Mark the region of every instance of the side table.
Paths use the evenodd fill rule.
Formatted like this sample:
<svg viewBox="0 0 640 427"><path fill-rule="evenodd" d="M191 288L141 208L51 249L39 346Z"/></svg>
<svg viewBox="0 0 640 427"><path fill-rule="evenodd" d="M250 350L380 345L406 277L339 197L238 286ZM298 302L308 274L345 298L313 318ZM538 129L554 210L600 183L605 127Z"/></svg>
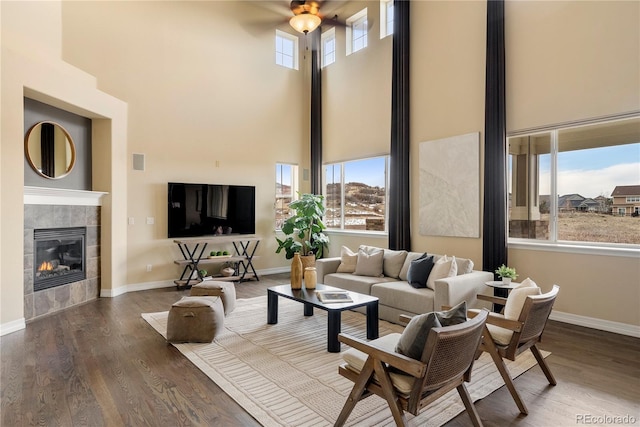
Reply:
<svg viewBox="0 0 640 427"><path fill-rule="evenodd" d="M489 281L484 283L485 285L493 288L494 296L498 297L507 298L510 290L518 286L521 283L515 282L511 282L510 284L506 284L501 281ZM493 303L493 311L500 313L505 305Z"/></svg>

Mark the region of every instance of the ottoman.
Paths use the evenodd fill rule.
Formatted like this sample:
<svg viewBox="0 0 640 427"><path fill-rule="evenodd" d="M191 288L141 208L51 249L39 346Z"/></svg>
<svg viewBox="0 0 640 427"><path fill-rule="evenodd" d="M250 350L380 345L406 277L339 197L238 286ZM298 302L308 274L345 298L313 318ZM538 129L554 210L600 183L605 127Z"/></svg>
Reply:
<svg viewBox="0 0 640 427"><path fill-rule="evenodd" d="M199 343L212 342L216 335L221 332L224 326L224 310L221 297L193 297L187 296L173 304L169 312L167 324L167 341L174 343L194 342Z"/></svg>
<svg viewBox="0 0 640 427"><path fill-rule="evenodd" d="M234 310L236 303L236 293L235 284L232 282L217 281L211 280L207 280L193 286L190 291L190 296L219 296L222 298L222 302L224 309L224 314L226 315L230 313Z"/></svg>

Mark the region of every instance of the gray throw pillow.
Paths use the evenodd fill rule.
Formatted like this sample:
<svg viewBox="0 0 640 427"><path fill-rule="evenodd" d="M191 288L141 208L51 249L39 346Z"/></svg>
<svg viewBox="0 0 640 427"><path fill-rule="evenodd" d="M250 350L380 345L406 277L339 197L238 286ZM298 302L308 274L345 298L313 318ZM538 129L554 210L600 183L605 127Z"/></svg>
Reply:
<svg viewBox="0 0 640 427"><path fill-rule="evenodd" d="M434 327L440 327L441 325L435 312L431 312L413 317L407 325L400 337L396 346L395 351L399 353L417 360L421 360L422 355L430 330Z"/></svg>
<svg viewBox="0 0 640 427"><path fill-rule="evenodd" d="M458 304L450 309L446 311L435 312L439 321L442 326L449 326L457 324L464 323L467 319L467 312L466 301L462 301L462 302Z"/></svg>
<svg viewBox="0 0 640 427"><path fill-rule="evenodd" d="M427 288L426 283L434 264L433 260L433 256L429 256L425 253L419 258L415 260L411 261L409 269L407 273L407 280L412 287L416 288Z"/></svg>
<svg viewBox="0 0 640 427"><path fill-rule="evenodd" d="M384 252L381 250L369 254L361 248L358 252L355 271L353 274L362 276L377 277L381 277L383 274L383 260Z"/></svg>

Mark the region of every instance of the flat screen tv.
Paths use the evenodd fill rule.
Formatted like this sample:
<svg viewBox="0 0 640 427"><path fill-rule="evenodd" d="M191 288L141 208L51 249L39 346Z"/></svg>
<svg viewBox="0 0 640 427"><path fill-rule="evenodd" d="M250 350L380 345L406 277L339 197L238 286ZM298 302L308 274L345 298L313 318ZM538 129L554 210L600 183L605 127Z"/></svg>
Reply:
<svg viewBox="0 0 640 427"><path fill-rule="evenodd" d="M255 186L249 186L182 183L170 183L168 185L168 238L208 236L226 234L255 234Z"/></svg>

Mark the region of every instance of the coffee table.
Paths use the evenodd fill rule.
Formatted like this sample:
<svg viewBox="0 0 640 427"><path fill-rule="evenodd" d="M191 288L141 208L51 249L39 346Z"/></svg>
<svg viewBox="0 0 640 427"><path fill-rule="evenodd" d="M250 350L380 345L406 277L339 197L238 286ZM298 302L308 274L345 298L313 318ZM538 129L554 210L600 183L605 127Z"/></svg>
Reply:
<svg viewBox="0 0 640 427"><path fill-rule="evenodd" d="M303 303L304 307L304 316L312 316L314 307L326 311L328 315L328 325L327 352L340 352L340 343L337 336L341 331L341 312L366 305L366 319L367 339L378 339L378 298L367 295L349 291L352 302L338 303L323 303L316 296L316 290L341 291L345 290L318 283L315 290L302 289L298 290L292 290L290 285L283 285L267 288L268 299L267 324L278 324L278 297L282 297Z"/></svg>

